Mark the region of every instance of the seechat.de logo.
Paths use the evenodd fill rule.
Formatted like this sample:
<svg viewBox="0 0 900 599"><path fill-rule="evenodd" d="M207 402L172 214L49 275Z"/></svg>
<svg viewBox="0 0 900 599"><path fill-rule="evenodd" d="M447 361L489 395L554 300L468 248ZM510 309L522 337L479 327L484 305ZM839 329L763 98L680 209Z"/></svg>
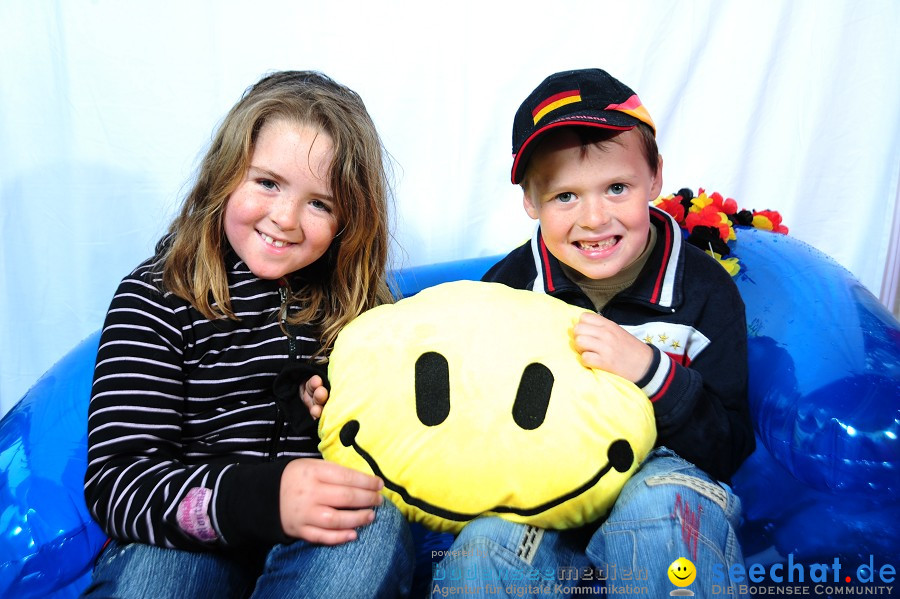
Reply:
<svg viewBox="0 0 900 599"><path fill-rule="evenodd" d="M667 572L669 578L673 585L680 587L671 591L669 596L694 596L693 591L682 587L686 587L693 583L696 577L696 567L691 561L683 557L680 557L670 564Z"/></svg>

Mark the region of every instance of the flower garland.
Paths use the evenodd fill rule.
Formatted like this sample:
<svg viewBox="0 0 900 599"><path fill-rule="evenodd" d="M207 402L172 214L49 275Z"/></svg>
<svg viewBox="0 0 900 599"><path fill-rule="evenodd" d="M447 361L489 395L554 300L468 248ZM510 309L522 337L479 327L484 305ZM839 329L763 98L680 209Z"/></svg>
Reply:
<svg viewBox="0 0 900 599"><path fill-rule="evenodd" d="M702 249L718 261L733 277L740 271L737 257L723 258L732 252L727 242L736 240L734 225L757 228L784 234L788 234L788 228L782 224L782 217L777 211L767 210L755 211L739 209L736 201L731 198L725 198L718 192L708 193L701 187L695 197L691 189L684 188L674 194L656 199L653 204L671 215L681 227L687 231L687 242Z"/></svg>

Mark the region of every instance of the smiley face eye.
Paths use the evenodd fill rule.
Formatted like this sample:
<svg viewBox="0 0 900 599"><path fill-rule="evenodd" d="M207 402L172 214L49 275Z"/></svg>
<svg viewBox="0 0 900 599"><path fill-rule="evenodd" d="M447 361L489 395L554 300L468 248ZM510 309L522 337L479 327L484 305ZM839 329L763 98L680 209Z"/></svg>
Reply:
<svg viewBox="0 0 900 599"><path fill-rule="evenodd" d="M449 366L445 357L438 352L425 352L417 359L415 365L415 390L416 412L418 419L426 426L435 426L440 424L448 417L450 410L450 397Z"/></svg>
<svg viewBox="0 0 900 599"><path fill-rule="evenodd" d="M417 417L424 426L437 426L446 420L450 411L449 363L444 356L436 352L425 352L415 362L415 396ZM512 410L513 421L523 430L533 430L541 426L545 418L548 407L554 381L551 371L541 363L532 363L525 368L521 378Z"/></svg>
<svg viewBox="0 0 900 599"><path fill-rule="evenodd" d="M552 372L545 365L538 363L532 363L527 366L522 375L512 410L513 419L518 426L525 430L533 430L541 426L545 418L548 407L554 380Z"/></svg>

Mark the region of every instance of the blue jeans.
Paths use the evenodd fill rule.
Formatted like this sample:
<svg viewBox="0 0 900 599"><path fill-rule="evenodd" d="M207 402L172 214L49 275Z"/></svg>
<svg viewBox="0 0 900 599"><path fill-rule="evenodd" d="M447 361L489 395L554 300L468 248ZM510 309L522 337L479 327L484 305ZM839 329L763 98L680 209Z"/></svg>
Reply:
<svg viewBox="0 0 900 599"><path fill-rule="evenodd" d="M683 589L692 591L695 597L710 597L724 592L730 598L737 597L726 588L712 589L714 568L726 577L731 564L743 564L743 556L735 533L740 517L740 499L725 485L714 481L702 471L666 448L656 448L624 487L608 517L592 535L588 529L579 541L579 531L559 531L543 530L494 518L479 518L465 526L441 562L433 566L432 597L444 597L455 591L471 596L512 597L567 597L578 593L573 589L580 587L604 584L606 597L664 597L681 588L674 585L669 578L669 567L681 556L691 561L696 571L696 578Z"/></svg>
<svg viewBox="0 0 900 599"><path fill-rule="evenodd" d="M289 599L335 597L359 598L368 597L390 598L407 596L411 587L414 562L412 541L406 521L392 503L385 501L377 510L374 522L359 529L357 540L336 546L315 545L301 540L257 552L243 551L238 553L194 552L162 548L139 543L122 544L114 541L104 550L94 568L92 581L83 596L92 598L109 597L130 598L236 598L240 597Z"/></svg>

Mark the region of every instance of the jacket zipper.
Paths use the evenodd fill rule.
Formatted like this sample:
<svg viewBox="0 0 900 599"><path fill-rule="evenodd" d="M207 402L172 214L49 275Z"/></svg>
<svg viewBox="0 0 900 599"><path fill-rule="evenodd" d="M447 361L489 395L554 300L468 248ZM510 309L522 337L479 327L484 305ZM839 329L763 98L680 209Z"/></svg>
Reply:
<svg viewBox="0 0 900 599"><path fill-rule="evenodd" d="M285 308L284 315L282 318L282 325L287 333L289 348L289 359L292 360L296 359L296 342L290 331L290 328L286 321L287 310ZM279 293L282 307L286 306L287 300L287 284L285 278L280 281Z"/></svg>
<svg viewBox="0 0 900 599"><path fill-rule="evenodd" d="M275 415L274 428L269 450L268 461L275 461L277 458L280 439L284 426L284 415L276 402L275 407ZM288 338L289 354L289 360L294 360L296 356L296 343L286 322L286 317L282 315L282 324L286 332ZM285 279L280 279L279 293L282 307L285 307L287 302L287 283ZM286 308L284 313L286 316Z"/></svg>
<svg viewBox="0 0 900 599"><path fill-rule="evenodd" d="M284 426L283 417L281 410L276 402L275 407L275 418L273 434L270 444L268 459L271 462L277 459L279 441Z"/></svg>

